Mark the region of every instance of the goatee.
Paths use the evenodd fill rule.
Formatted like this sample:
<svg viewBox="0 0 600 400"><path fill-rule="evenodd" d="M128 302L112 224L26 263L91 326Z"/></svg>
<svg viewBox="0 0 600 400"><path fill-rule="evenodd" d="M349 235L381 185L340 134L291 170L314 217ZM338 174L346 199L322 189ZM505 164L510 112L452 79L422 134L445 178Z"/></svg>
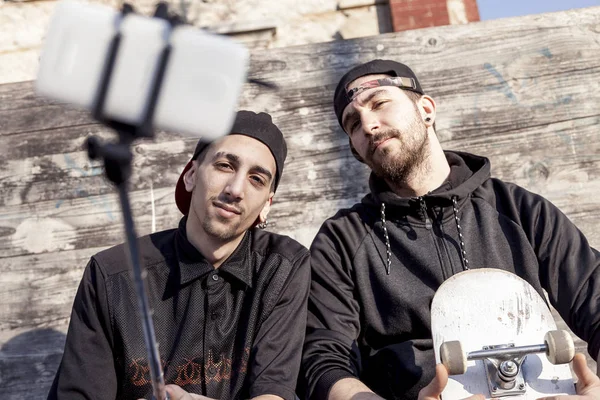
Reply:
<svg viewBox="0 0 600 400"><path fill-rule="evenodd" d="M403 135L397 130L389 130L374 136L372 142L376 143L388 139L395 139L400 141L400 146L387 146L379 150L376 161L374 158L374 151L369 150L368 164L376 175L392 184L398 185L406 182L409 177L418 174L424 165L427 165L426 161L429 155L429 139L426 126L420 124L411 132L412 136Z"/></svg>
<svg viewBox="0 0 600 400"><path fill-rule="evenodd" d="M238 235L238 231L241 224L241 221L229 224L219 228L213 219L208 218L203 221L202 225L203 229L208 235L223 241L227 241L233 239Z"/></svg>
<svg viewBox="0 0 600 400"><path fill-rule="evenodd" d="M208 202L218 205L226 206L235 209L240 213L240 217L232 221L222 217L217 214L213 215L207 214L205 219L202 222L202 226L204 230L208 235L223 241L227 241L233 239L239 234L239 230L242 223L242 219L241 216L245 214L245 209L225 198L211 197Z"/></svg>

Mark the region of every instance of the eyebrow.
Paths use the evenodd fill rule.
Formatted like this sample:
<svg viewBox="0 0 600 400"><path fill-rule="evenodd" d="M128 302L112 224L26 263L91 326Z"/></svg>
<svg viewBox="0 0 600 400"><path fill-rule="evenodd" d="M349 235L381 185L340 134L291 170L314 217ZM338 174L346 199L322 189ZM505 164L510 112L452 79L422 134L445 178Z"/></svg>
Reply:
<svg viewBox="0 0 600 400"><path fill-rule="evenodd" d="M264 175L268 177L269 182L273 179L272 175L270 171L263 167L258 165L255 165L250 169Z"/></svg>
<svg viewBox="0 0 600 400"><path fill-rule="evenodd" d="M364 104L365 104L371 101L373 98L374 97L380 94L385 93L387 94L389 92L385 89L379 89L377 90L372 92L361 102Z"/></svg>
<svg viewBox="0 0 600 400"><path fill-rule="evenodd" d="M235 155L236 154L229 153L222 151L216 153L213 157L213 161L215 161L220 158L225 158L229 160L229 161L238 165L240 164L240 160L239 156Z"/></svg>
<svg viewBox="0 0 600 400"><path fill-rule="evenodd" d="M383 89L379 89L377 90L372 92L368 94L364 100L362 101L364 104L368 103L376 96L383 93L387 93L387 90ZM351 119L357 116L357 111L353 109L353 110L349 111L343 119L342 122L342 126L346 128L346 123Z"/></svg>
<svg viewBox="0 0 600 400"><path fill-rule="evenodd" d="M225 158L237 166L241 165L240 157L234 154L222 151L216 153L213 158L213 162L220 158ZM271 181L273 177L272 173L264 167L259 165L253 165L249 170L265 175Z"/></svg>

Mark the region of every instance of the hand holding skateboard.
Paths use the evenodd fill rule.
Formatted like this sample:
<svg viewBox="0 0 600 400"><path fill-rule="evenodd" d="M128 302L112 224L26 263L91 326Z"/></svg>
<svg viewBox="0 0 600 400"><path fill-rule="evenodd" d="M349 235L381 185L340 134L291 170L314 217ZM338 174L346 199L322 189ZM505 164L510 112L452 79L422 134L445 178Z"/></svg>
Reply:
<svg viewBox="0 0 600 400"><path fill-rule="evenodd" d="M539 400L600 400L600 378L587 366L584 354L576 354L573 360L573 369L578 379L576 386L577 395L563 395L540 398ZM448 372L446 368L442 363L436 366L436 375L430 383L419 392L418 400L441 400L441 394L448 382ZM475 394L463 400L481 400L485 399L484 394Z"/></svg>

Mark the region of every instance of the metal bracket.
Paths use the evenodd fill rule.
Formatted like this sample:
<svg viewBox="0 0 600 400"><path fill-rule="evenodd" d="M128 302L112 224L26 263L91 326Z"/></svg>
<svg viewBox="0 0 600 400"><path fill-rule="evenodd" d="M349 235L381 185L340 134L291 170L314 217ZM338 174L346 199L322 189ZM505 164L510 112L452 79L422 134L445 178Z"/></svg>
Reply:
<svg viewBox="0 0 600 400"><path fill-rule="evenodd" d="M521 395L526 392L526 386L522 371L522 365L527 355L505 355L507 356L491 357L483 359L485 367L488 385L489 390L492 398ZM482 350L487 350L506 349L514 347L514 343L501 345L484 346Z"/></svg>

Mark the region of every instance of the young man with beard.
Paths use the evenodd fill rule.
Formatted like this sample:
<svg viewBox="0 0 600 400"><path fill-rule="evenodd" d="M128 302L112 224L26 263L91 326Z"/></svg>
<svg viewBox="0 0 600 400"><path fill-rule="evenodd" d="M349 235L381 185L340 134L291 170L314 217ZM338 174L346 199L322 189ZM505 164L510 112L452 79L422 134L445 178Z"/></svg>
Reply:
<svg viewBox="0 0 600 400"><path fill-rule="evenodd" d="M212 143L200 141L178 181L175 194L177 206L184 215L177 228L152 234L139 239L142 263L147 273L146 284L166 380L171 398L254 399L268 400L294 399L304 334L310 275L309 250L290 238L258 229L256 225L266 223L272 199L280 181L287 152L284 138L268 114L239 111L230 134ZM128 399L149 398L151 391L146 352L135 293L124 246L120 245L94 255L86 268L75 300L62 361L48 399Z"/></svg>
<svg viewBox="0 0 600 400"><path fill-rule="evenodd" d="M435 291L445 279L463 270L490 267L505 269L526 279L540 294L546 290L552 303L576 334L588 342L589 355L597 359L600 347L600 254L590 246L581 232L549 201L518 186L490 177L490 163L486 158L462 152L443 151L435 132L436 102L424 93L415 74L407 66L393 61L376 60L355 67L342 77L335 92L334 107L339 122L348 137L353 154L372 169L369 183L371 192L352 208L341 210L323 224L311 247L312 282L303 363L310 399L416 399L420 390L432 380L432 384L420 394L425 398L436 398L444 384L443 367L439 368L436 380L430 320L430 305ZM578 355L574 366L587 380L580 394L592 393L600 399L600 383Z"/></svg>

